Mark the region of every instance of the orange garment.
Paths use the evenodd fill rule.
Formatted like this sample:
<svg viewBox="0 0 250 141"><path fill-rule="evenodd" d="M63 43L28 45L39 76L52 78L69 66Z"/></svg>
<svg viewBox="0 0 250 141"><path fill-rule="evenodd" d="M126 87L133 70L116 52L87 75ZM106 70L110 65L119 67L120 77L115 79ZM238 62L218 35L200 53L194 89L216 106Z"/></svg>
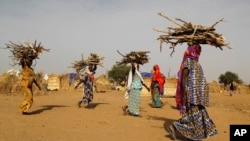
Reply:
<svg viewBox="0 0 250 141"><path fill-rule="evenodd" d="M94 74L89 74L91 81L94 82Z"/></svg>
<svg viewBox="0 0 250 141"><path fill-rule="evenodd" d="M22 112L27 112L29 110L33 103L33 96L32 85L35 79L35 74L32 68L26 67L25 66L22 70L21 74L22 76L21 84L22 92L24 95L24 99L21 103L19 107Z"/></svg>
<svg viewBox="0 0 250 141"><path fill-rule="evenodd" d="M154 64L154 73L151 81L153 82L157 81L159 86L159 90L161 94L163 91L163 86L165 82L164 76L163 78L162 75L160 71L160 67L156 64L155 66Z"/></svg>

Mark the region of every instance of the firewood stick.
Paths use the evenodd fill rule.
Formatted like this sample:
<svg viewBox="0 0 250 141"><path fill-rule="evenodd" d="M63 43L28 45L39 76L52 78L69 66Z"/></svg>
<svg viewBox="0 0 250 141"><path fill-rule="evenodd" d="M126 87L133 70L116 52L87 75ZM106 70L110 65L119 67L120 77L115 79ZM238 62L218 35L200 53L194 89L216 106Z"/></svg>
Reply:
<svg viewBox="0 0 250 141"><path fill-rule="evenodd" d="M163 13L159 13L157 14L163 17L175 24L181 27L183 26L181 25L180 25L168 17L162 14Z"/></svg>

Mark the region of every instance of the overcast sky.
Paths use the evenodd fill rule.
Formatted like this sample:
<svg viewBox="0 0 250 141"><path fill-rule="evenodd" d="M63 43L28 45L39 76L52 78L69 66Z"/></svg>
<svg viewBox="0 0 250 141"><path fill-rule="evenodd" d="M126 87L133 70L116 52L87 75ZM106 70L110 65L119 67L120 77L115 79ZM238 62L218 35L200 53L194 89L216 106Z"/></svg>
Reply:
<svg viewBox="0 0 250 141"><path fill-rule="evenodd" d="M169 45L164 44L162 51L160 53L160 43L156 39L161 33L153 31L154 28L163 30L169 27L177 27L172 23L156 14L160 12L173 19L178 18L194 24L198 24L210 26L220 19L225 18L226 22L219 23L215 28L217 32L222 34L233 49L229 49L225 47L221 50L212 46L203 45L200 61L208 82L214 80L218 81L219 75L229 71L236 73L246 83L250 83L250 66L247 62L250 57L249 37L250 31L250 0L244 0L161 0L0 0L0 58L1 62L0 71L1 74L10 69L20 69L20 66L11 67L13 63L10 57L10 50L3 49L9 41L17 43L22 43L28 41L32 43L36 40L42 44L45 48L49 48L51 52L46 52L38 59L33 67L38 72L42 71L49 74L54 73L58 74L65 73L74 72L73 68L68 68L74 60L79 60L82 53L85 58L91 53L96 53L105 58L103 63L106 69L98 67L97 74L107 73L116 62L123 58L115 51L118 50L124 54L134 51L142 50L149 51L150 62L140 67L142 72L149 72L152 68L154 64L159 64L162 72L167 76L175 77L178 71L186 45L178 45L174 54L170 57L171 50L169 49Z"/></svg>

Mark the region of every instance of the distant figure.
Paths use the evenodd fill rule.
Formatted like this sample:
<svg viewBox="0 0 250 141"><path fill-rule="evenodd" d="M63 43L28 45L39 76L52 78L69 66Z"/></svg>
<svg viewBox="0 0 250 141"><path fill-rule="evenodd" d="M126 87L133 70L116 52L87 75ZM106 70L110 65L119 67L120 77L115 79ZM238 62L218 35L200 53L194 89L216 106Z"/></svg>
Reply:
<svg viewBox="0 0 250 141"><path fill-rule="evenodd" d="M32 67L31 69L32 61L33 63L32 59L27 58L23 58L22 60L21 58L21 63L22 69L21 74L22 78L21 81L21 85L22 91L24 95L24 99L22 103L21 103L19 107L23 115L24 114L28 114L28 111L31 107L33 103L33 93L32 86L35 82L35 84L41 91L41 88L39 84L38 84L36 80L36 76L34 71Z"/></svg>
<svg viewBox="0 0 250 141"><path fill-rule="evenodd" d="M170 126L166 127L167 130L170 134L173 139L175 139L175 135L176 131L177 131L186 138L190 140L201 140L218 134L216 127L212 120L210 119L207 111L205 107L209 105L209 96L208 85L205 78L202 68L199 62L198 62L201 50L201 46L198 44L193 44L188 47L184 54L183 61L182 61L180 69L178 73L178 82L176 94L176 100L180 113L183 116L178 120L174 121Z"/></svg>
<svg viewBox="0 0 250 141"><path fill-rule="evenodd" d="M96 68L96 65L92 66L90 66L85 68L85 72L84 72L82 77L75 87L75 89L82 83L84 84L83 91L83 95L82 100L78 102L78 107L80 108L82 103L83 104L84 104L86 108L91 108L91 106L93 99L93 88L94 76Z"/></svg>
<svg viewBox="0 0 250 141"><path fill-rule="evenodd" d="M162 104L161 98L163 94L163 91L165 80L164 76L163 78L161 71L160 73L160 68L157 64L153 66L153 70L154 70L152 79L151 80L151 88L150 86L151 90L152 102L152 107L155 108L159 108L163 105Z"/></svg>
<svg viewBox="0 0 250 141"><path fill-rule="evenodd" d="M234 95L233 94L234 88L233 82L231 82L230 85L230 96Z"/></svg>
<svg viewBox="0 0 250 141"><path fill-rule="evenodd" d="M128 96L129 102L128 100L128 105L123 106L122 108L125 115L128 114L134 116L139 116L140 114L140 108L141 94L142 86L145 86L149 92L150 90L144 83L144 81L142 77L140 72L139 71L139 65L137 63L133 62L130 64L132 65L131 69L129 73L127 85Z"/></svg>

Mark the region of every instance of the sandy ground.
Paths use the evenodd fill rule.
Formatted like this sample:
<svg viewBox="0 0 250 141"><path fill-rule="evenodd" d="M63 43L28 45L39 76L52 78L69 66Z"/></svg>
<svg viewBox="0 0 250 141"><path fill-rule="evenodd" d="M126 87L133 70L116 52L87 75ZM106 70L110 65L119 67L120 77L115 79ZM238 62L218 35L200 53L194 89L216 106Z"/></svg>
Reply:
<svg viewBox="0 0 250 141"><path fill-rule="evenodd" d="M123 98L124 92L118 91L112 91L104 93L94 93L94 109L78 108L76 103L81 99L82 93L80 92L50 92L44 95L34 96L34 104L30 110L30 115L22 115L18 109L18 106L22 99L22 95L16 95L8 96L4 94L0 94L0 140L3 141L129 141L170 141L171 139L164 127L180 117L179 112L174 108L175 104L174 98L163 98L164 105L162 108L156 109L150 107L150 97L144 96L141 102L141 117L124 116L121 107L128 102ZM212 93L210 99L211 106L207 108L209 114L215 123L220 134L204 140L208 141L229 141L229 124L250 124L250 94L236 94L232 97L227 94L229 93L219 94ZM185 140L184 138L177 134L177 140Z"/></svg>

